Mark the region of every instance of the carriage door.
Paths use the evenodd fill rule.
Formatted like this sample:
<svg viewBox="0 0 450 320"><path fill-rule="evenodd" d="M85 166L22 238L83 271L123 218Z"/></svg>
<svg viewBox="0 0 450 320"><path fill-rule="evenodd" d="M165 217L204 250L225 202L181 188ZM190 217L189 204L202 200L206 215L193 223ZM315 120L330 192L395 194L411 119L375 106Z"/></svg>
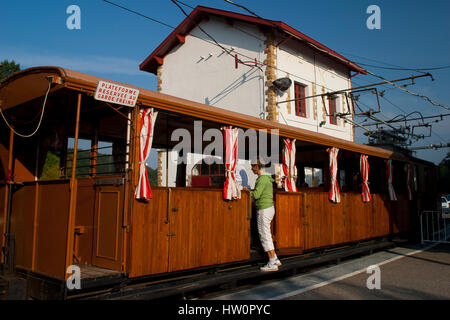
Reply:
<svg viewBox="0 0 450 320"><path fill-rule="evenodd" d="M109 178L107 179L100 179L96 180L96 201L94 219L94 225L93 252L92 261L93 265L103 268L118 270L122 270L123 242L123 212L124 190L124 178Z"/></svg>

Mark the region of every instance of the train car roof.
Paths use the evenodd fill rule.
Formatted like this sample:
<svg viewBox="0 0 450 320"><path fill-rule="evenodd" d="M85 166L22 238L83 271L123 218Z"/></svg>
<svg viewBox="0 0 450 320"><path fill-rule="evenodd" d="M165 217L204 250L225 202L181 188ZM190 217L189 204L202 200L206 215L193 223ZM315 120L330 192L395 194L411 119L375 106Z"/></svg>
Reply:
<svg viewBox="0 0 450 320"><path fill-rule="evenodd" d="M98 81L102 80L133 88L139 89L138 105L146 106L177 113L183 114L202 119L243 128L278 130L281 136L319 145L332 147L386 159L434 164L396 152L378 147L370 146L299 128L223 109L168 95L130 85L59 67L51 66L30 68L13 74L0 83L0 107L4 110L18 106L26 102L43 96L48 88L49 78L54 84L51 92L64 88L91 94L95 93Z"/></svg>

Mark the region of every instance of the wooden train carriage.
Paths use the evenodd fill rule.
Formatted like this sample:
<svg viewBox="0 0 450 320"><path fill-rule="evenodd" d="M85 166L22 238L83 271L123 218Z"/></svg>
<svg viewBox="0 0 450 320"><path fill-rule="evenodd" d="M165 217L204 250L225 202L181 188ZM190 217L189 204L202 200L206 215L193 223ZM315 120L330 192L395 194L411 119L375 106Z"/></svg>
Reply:
<svg viewBox="0 0 450 320"><path fill-rule="evenodd" d="M136 107L131 108L95 100L93 96L100 78L56 67L39 67L21 71L1 83L0 90L0 104L9 126L2 120L0 127L0 197L1 261L7 263L10 234L15 236L15 262L19 270L63 280L68 277L67 268L77 263L87 275L94 271L119 273L132 278L247 260L251 253L251 226L252 208L248 192L243 192L240 200L224 201L221 187L187 187L183 179L178 179L175 186L164 185L152 187L153 197L150 201L137 201L134 196L139 177L139 151L140 109L151 107L158 111L152 146L171 151L175 144L169 138L177 127L194 132L194 121L202 120L203 129L233 126L244 129L265 129L281 138L297 139L296 165L299 169L298 192L285 192L279 188L275 193L276 213L273 225L274 241L279 254L297 254L305 251L415 230L419 210L434 209L437 202L436 182L437 168L427 162L383 149L359 144L312 132L141 89ZM335 147L341 150L338 157L342 191L340 204L328 201L328 190L330 186L327 147ZM360 154L369 155L372 202L362 203L358 177ZM386 159L394 160L394 183L399 201L390 201L387 194L385 164ZM407 199L403 167L406 162L413 165L416 177L412 200ZM320 170L323 184L303 188L305 170ZM30 137L21 137L31 133L39 125L38 131Z"/></svg>

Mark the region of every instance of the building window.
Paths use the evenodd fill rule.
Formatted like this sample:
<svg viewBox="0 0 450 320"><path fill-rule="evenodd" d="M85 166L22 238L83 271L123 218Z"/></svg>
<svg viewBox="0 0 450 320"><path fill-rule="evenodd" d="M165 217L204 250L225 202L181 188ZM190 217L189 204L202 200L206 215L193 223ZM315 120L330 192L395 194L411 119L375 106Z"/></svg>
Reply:
<svg viewBox="0 0 450 320"><path fill-rule="evenodd" d="M329 115L330 124L337 125L337 117L333 114L337 113L336 104L337 106L337 97L333 96L331 96L328 98L329 102Z"/></svg>
<svg viewBox="0 0 450 320"><path fill-rule="evenodd" d="M306 108L306 100L301 98L306 98L306 86L296 82L294 87L295 89L295 99L303 99L301 100L297 100L295 101L295 105L296 109L295 110L296 116L304 117L306 118L307 117Z"/></svg>

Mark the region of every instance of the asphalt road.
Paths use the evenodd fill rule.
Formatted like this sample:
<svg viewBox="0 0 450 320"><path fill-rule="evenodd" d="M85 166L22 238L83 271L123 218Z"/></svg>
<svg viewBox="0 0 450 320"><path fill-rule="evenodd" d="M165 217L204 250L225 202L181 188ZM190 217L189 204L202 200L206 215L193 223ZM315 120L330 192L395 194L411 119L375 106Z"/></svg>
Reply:
<svg viewBox="0 0 450 320"><path fill-rule="evenodd" d="M380 266L380 289L375 288L371 289L367 289L367 280L373 273L369 274L365 272L330 284L322 287L304 292L287 298L287 299L300 300L342 299L349 300L374 300L378 299L387 300L446 300L450 299L450 244L442 244L431 249L408 256L402 258L385 264Z"/></svg>
<svg viewBox="0 0 450 320"><path fill-rule="evenodd" d="M278 281L235 292L220 295L214 298L220 300L315 300L450 300L450 244L440 244L426 247L406 245L387 250L381 251L371 255L356 259L349 260L337 265ZM377 266L379 271L379 282L380 289L375 288L369 289L367 283L372 284L378 283L374 279L375 273L366 269L372 266Z"/></svg>

